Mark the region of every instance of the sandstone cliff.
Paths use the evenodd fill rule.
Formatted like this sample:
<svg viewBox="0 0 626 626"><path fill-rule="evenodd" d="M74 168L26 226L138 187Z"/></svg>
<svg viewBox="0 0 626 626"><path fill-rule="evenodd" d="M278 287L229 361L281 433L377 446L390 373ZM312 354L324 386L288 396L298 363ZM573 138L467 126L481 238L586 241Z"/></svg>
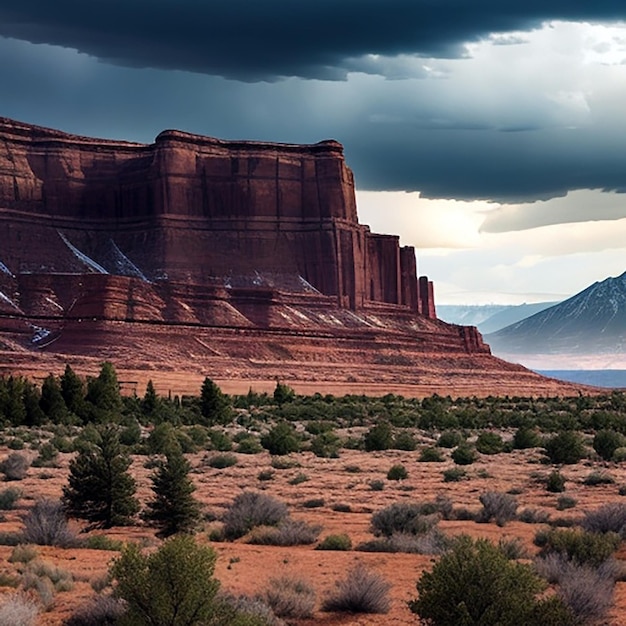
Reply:
<svg viewBox="0 0 626 626"><path fill-rule="evenodd" d="M386 376L410 385L420 367L450 373L457 365L471 379L470 371L517 372L522 370L493 358L475 328L450 325L436 319L432 282L418 276L414 249L400 246L397 236L374 234L357 220L353 175L344 162L342 145L332 140L308 146L220 140L173 131L162 132L151 145L84 138L0 118L0 352L6 369L23 368L26 362L82 358L133 358L137 368L178 368L227 377L280 377L304 380L384 380Z"/></svg>

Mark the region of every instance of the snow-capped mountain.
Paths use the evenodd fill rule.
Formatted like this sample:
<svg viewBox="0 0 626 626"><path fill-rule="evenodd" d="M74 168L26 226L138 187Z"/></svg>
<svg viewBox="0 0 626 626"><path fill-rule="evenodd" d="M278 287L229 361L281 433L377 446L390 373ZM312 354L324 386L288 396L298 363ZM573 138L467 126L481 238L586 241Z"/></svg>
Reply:
<svg viewBox="0 0 626 626"><path fill-rule="evenodd" d="M620 276L597 282L567 300L493 333L486 335L486 339L495 354L577 354L584 355L622 352L626 346L626 272Z"/></svg>

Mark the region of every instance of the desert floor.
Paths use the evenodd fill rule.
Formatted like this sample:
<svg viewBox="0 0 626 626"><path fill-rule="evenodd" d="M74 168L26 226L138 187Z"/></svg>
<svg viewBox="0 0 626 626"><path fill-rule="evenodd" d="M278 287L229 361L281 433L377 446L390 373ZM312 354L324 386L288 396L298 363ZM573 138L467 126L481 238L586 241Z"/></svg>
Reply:
<svg viewBox="0 0 626 626"><path fill-rule="evenodd" d="M440 463L417 462L419 452L392 451L370 452L342 450L338 459L319 458L308 452L290 455L295 465L287 469L274 469L272 480L259 481L258 472L271 469L271 457L265 452L254 455L237 454L238 464L221 470L211 468L204 461L207 451L188 455L194 470L192 476L205 511L219 515L235 496L245 490L261 490L285 502L294 518L322 525L321 539L330 533L348 533L354 546L373 537L369 529L371 513L396 502L433 500L439 493L448 496L456 507L480 510L479 496L486 491L515 492L520 506L545 509L552 518L578 516L607 502L624 500L618 493L619 485L626 484L626 472L623 466L595 461L587 461L560 469L567 480L565 494L578 500L575 507L564 511L555 510L559 494L549 493L541 481L553 468L542 463L540 449L480 456L478 462L466 467L467 479L456 482L443 482L442 471L453 466L448 450L444 450L447 460ZM298 624L343 625L353 624L362 626L418 624L418 618L409 611L406 602L416 597L415 584L423 570L430 567L433 557L425 555L379 553L316 551L314 545L289 548L251 545L241 541L212 544L219 555L215 574L224 589L237 595L262 593L271 577L300 574L315 587L319 602L354 563L360 561L381 574L391 583L392 608L387 615L351 615L316 612L312 619L293 622ZM95 594L90 583L104 575L115 552L84 549L65 549L38 547L39 557L72 572L75 582L74 589L57 593L49 609L40 614L38 624L49 626L58 625L79 605ZM37 497L58 498L66 481L71 454L59 454L58 468L30 468L25 480L0 485L18 487L23 494L16 509L5 512L0 532L20 529L20 517ZM497 541L502 537L520 537L531 555L537 551L532 542L541 525L513 521L500 528L494 523L479 524L473 521L440 521L439 528L450 534L465 533ZM109 529L104 533L111 538L142 542L149 547L158 545L153 529L140 524L134 527ZM131 470L139 485L138 497L144 502L150 497L150 471L143 466L148 457L135 456ZM626 624L626 582L617 582L614 606L606 625ZM594 469L608 472L615 480L614 484L587 486L581 483ZM401 481L386 480L387 471L395 463L402 463L408 471L408 479ZM13 549L8 546L0 546L0 570L9 571L15 566L7 561ZM207 542L211 523L207 522L198 535L198 541ZM368 486L371 480L384 480L384 489L376 492ZM303 504L312 498L323 499L323 506L308 508ZM308 479L293 485L289 482L302 473ZM6 448L0 448L0 460L11 451Z"/></svg>

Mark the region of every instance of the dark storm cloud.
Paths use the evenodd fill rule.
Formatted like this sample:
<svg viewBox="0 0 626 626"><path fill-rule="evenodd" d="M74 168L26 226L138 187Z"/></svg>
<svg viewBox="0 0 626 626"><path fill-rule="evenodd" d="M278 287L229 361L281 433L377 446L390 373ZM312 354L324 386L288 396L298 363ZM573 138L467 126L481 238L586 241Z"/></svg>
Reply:
<svg viewBox="0 0 626 626"><path fill-rule="evenodd" d="M451 57L463 55L463 43L477 40L491 33L527 30L551 19L600 21L626 18L626 4L621 0L530 0L523 2L503 0L116 0L0 0L0 35L38 43L48 43L76 49L106 61L125 66L186 70L249 81L272 80L288 76L309 78L342 79L348 71L360 67L355 60L368 55L392 56L410 54L437 57ZM361 71L374 71L366 62Z"/></svg>

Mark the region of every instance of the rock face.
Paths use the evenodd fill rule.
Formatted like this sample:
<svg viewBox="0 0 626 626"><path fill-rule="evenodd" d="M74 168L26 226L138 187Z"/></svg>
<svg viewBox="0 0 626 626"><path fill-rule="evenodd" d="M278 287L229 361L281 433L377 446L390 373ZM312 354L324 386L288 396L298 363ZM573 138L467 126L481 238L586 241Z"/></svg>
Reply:
<svg viewBox="0 0 626 626"><path fill-rule="evenodd" d="M136 359L137 367L164 367L209 371L215 376L274 376L315 379L311 372L327 367L338 377L338 364L356 364L354 371L343 370L343 377L366 381L382 367L396 368L407 385L428 354L432 366L443 357L465 359L462 370L508 371L511 367L493 358L475 328L450 325L437 320L431 281L417 275L414 248L400 246L398 236L374 234L357 220L353 175L344 162L342 145L332 140L308 146L220 140L173 131L162 132L151 145L83 138L0 118L0 352L8 370L28 360L81 357L106 358L107 348Z"/></svg>

